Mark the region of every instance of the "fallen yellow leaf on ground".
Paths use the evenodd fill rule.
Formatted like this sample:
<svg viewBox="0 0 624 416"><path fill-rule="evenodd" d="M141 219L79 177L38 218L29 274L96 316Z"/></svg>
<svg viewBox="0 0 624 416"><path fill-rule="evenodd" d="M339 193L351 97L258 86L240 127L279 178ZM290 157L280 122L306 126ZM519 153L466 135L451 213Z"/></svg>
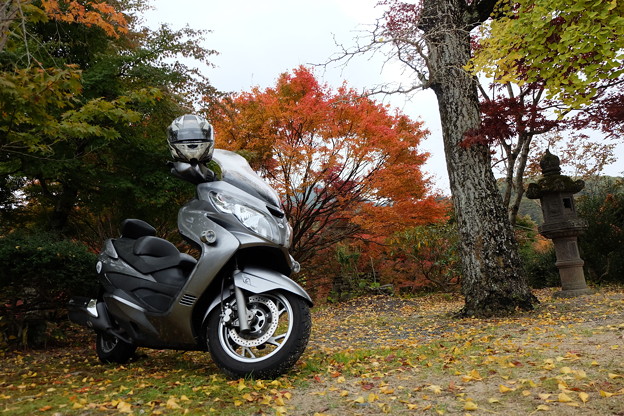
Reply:
<svg viewBox="0 0 624 416"><path fill-rule="evenodd" d="M180 409L181 407L177 402L175 398L176 397L171 397L167 400L166 404L166 408L169 409Z"/></svg>
<svg viewBox="0 0 624 416"><path fill-rule="evenodd" d="M511 388L501 384L500 386L499 384L499 390L501 393L505 393L510 392L516 390L512 388Z"/></svg>
<svg viewBox="0 0 624 416"><path fill-rule="evenodd" d="M119 412L124 413L132 413L132 406L131 404L126 402L120 401L117 405L116 407Z"/></svg>
<svg viewBox="0 0 624 416"><path fill-rule="evenodd" d="M600 390L600 394L601 396L606 398L610 397L614 395L614 393L607 392L602 390Z"/></svg>
<svg viewBox="0 0 624 416"><path fill-rule="evenodd" d="M436 385L431 385L426 388L436 394L438 394L442 393L442 390L440 386Z"/></svg>
<svg viewBox="0 0 624 416"><path fill-rule="evenodd" d="M478 405L472 401L466 401L464 406L464 410L469 411L473 411L478 409Z"/></svg>

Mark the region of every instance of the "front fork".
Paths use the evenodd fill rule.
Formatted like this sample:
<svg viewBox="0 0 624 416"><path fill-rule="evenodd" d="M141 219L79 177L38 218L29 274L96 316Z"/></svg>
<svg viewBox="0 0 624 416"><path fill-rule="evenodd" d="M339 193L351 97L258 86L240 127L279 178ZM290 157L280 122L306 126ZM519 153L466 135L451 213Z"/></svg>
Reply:
<svg viewBox="0 0 624 416"><path fill-rule="evenodd" d="M235 295L237 306L237 312L239 323L240 333L249 333L250 329L248 321L248 312L246 304L246 300L242 290L235 285L234 287Z"/></svg>
<svg viewBox="0 0 624 416"><path fill-rule="evenodd" d="M236 285L235 279L233 279L233 284L232 286L237 306L236 308L239 327L239 331L242 333L249 333L250 329L248 319L248 312L246 298L241 288ZM224 323L231 324L233 316L232 315L232 307L228 304L224 304L224 299L223 297L224 291L222 287L221 306L221 316ZM233 277L241 273L241 272L237 267L233 274ZM209 308L209 312L212 308Z"/></svg>

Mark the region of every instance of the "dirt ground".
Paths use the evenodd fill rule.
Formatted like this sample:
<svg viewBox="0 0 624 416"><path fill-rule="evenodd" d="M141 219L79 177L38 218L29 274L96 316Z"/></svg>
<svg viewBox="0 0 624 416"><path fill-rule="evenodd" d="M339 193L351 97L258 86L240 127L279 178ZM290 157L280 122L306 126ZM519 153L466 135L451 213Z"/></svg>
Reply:
<svg viewBox="0 0 624 416"><path fill-rule="evenodd" d="M461 301L455 296L437 295L419 299L405 300L384 296L361 299L337 307L321 308L315 312L315 326L308 353L339 357L327 360L327 368L320 368L317 375L291 399L288 414L305 415L450 414L488 415L492 414L525 415L539 413L551 415L624 415L624 295L618 290L604 289L593 295L570 299L552 298L553 290L544 290L537 293L541 303L535 311L510 318L483 320L453 318L453 312L461 309Z"/></svg>

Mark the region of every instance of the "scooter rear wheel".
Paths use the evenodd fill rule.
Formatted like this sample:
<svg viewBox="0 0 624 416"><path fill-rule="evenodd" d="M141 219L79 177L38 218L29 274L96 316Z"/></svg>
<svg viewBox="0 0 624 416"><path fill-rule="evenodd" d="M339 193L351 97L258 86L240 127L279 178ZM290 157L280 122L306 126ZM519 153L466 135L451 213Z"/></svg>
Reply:
<svg viewBox="0 0 624 416"><path fill-rule="evenodd" d="M96 350L98 357L102 363L114 363L123 364L128 362L133 357L137 347L131 344L125 342L114 336L106 334L98 333L96 339Z"/></svg>
<svg viewBox="0 0 624 416"><path fill-rule="evenodd" d="M224 373L233 378L248 376L259 378L274 378L290 369L304 352L311 331L311 320L309 307L306 301L296 295L275 291L247 297L247 305L250 330L244 334L240 331L237 319L227 323L222 317L220 308L215 308L208 317L207 340L208 348L214 361ZM236 301L230 298L229 303L236 310Z"/></svg>

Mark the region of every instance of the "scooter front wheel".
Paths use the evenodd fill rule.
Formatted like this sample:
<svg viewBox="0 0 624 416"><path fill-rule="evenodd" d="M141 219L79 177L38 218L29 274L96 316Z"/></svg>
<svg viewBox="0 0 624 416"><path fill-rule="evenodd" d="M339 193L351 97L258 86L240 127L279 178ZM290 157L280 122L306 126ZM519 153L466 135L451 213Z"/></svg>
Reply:
<svg viewBox="0 0 624 416"><path fill-rule="evenodd" d="M96 339L96 350L98 357L102 363L114 363L123 364L128 362L133 356L137 347L131 344L125 342L114 336L102 333L98 333Z"/></svg>
<svg viewBox="0 0 624 416"><path fill-rule="evenodd" d="M208 348L215 363L229 376L235 378L246 376L261 378L275 378L291 368L303 353L309 338L311 327L310 311L307 302L294 294L275 291L246 297L250 330L244 332L239 329L238 320L223 319L221 308L215 308L208 317L207 340ZM236 310L236 301L231 299L228 306Z"/></svg>

